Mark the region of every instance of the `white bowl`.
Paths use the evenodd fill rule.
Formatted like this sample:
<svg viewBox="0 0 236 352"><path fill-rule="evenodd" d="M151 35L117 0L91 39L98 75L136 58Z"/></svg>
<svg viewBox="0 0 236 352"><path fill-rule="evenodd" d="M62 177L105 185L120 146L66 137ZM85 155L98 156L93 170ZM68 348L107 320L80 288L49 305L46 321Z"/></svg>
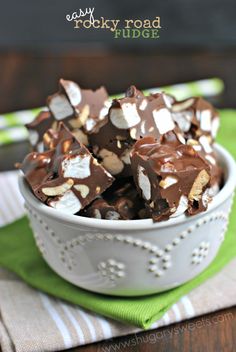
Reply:
<svg viewBox="0 0 236 352"><path fill-rule="evenodd" d="M92 291L111 295L130 296L138 296L156 293L173 288L190 280L202 272L214 259L224 238L236 182L236 167L233 157L222 147L216 144L215 148L225 173L225 183L223 188L214 198L207 211L192 217L183 216L154 224L151 219L137 220L101 220L66 214L45 205L35 198L22 175L19 180L20 189L25 201L26 208L33 230L36 242L45 260L53 270L66 280L82 288Z"/></svg>

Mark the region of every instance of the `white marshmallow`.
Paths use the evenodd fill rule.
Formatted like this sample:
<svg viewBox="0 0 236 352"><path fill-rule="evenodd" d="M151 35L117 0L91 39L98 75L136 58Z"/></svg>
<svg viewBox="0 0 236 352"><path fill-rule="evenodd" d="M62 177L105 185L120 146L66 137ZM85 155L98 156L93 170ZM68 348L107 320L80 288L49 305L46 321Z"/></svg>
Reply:
<svg viewBox="0 0 236 352"><path fill-rule="evenodd" d="M210 193L210 188L207 188L202 195L202 203L205 208L209 205L208 204L212 199L212 197Z"/></svg>
<svg viewBox="0 0 236 352"><path fill-rule="evenodd" d="M139 107L140 111L141 109L142 111L146 109L147 105L148 104L146 99L143 99L143 100L140 105Z"/></svg>
<svg viewBox="0 0 236 352"><path fill-rule="evenodd" d="M216 161L214 157L210 155L206 155L205 157L212 165L216 165Z"/></svg>
<svg viewBox="0 0 236 352"><path fill-rule="evenodd" d="M138 168L137 172L138 172L137 176L138 178L138 182L139 186L142 191L142 193L143 197L147 200L150 200L151 196L151 185L148 176L147 176L144 174L145 170L142 166L139 165Z"/></svg>
<svg viewBox="0 0 236 352"><path fill-rule="evenodd" d="M81 101L82 97L81 95L81 91L77 84L75 82L69 81L63 81L67 84L63 85L63 86L70 101L70 102L73 106L77 106Z"/></svg>
<svg viewBox="0 0 236 352"><path fill-rule="evenodd" d="M37 143L39 139L39 136L37 131L30 129L29 132L29 140L32 146L35 146Z"/></svg>
<svg viewBox="0 0 236 352"><path fill-rule="evenodd" d="M176 210L170 217L171 218L177 217L183 214L187 210L188 206L188 198L186 196L182 195L180 199L179 204Z"/></svg>
<svg viewBox="0 0 236 352"><path fill-rule="evenodd" d="M171 108L173 103L174 103L174 101L173 97L172 97L169 95L167 95L163 93L162 96L165 103L168 108Z"/></svg>
<svg viewBox="0 0 236 352"><path fill-rule="evenodd" d="M212 120L211 133L213 138L216 138L220 123L220 120L218 116L216 117Z"/></svg>
<svg viewBox="0 0 236 352"><path fill-rule="evenodd" d="M73 109L65 95L54 95L49 102L49 107L53 114L56 120L62 120L66 118L67 117L72 116L74 112Z"/></svg>
<svg viewBox="0 0 236 352"><path fill-rule="evenodd" d="M62 167L63 175L66 179L68 177L82 179L89 177L91 174L90 167L90 163L91 157L90 155L82 157L78 155L79 156L65 158L62 162Z"/></svg>
<svg viewBox="0 0 236 352"><path fill-rule="evenodd" d="M185 132L189 131L190 127L191 127L191 123L193 115L191 111L184 111L182 112L178 112L172 113L172 116L174 120L178 125L181 130L181 131Z"/></svg>
<svg viewBox="0 0 236 352"><path fill-rule="evenodd" d="M200 121L200 127L203 131L207 131L207 132L211 131L211 121L212 117L211 110L207 109L208 110L204 110L200 112L199 111Z"/></svg>
<svg viewBox="0 0 236 352"><path fill-rule="evenodd" d="M107 115L108 113L109 107L105 106L100 110L99 115L99 120L103 120Z"/></svg>
<svg viewBox="0 0 236 352"><path fill-rule="evenodd" d="M57 200L53 201L54 200L50 201L49 205L54 208L59 210L63 210L65 213L74 214L78 212L81 208L81 204L79 200L71 190L68 190L64 195Z"/></svg>
<svg viewBox="0 0 236 352"><path fill-rule="evenodd" d="M88 118L85 124L85 126L87 130L87 131L91 131L92 129L96 124L95 120L92 118Z"/></svg>
<svg viewBox="0 0 236 352"><path fill-rule="evenodd" d="M202 146L205 152L207 153L211 153L213 151L211 146L207 137L203 135L203 137L202 135L199 139L199 142Z"/></svg>
<svg viewBox="0 0 236 352"><path fill-rule="evenodd" d="M121 109L116 108L112 108L110 111L110 119L114 126L121 129L125 129L130 128L138 124L141 120L141 119L137 111L136 104L126 103L121 105Z"/></svg>
<svg viewBox="0 0 236 352"><path fill-rule="evenodd" d="M142 133L145 135L146 134L146 130L145 127L146 121L145 120L141 122L141 128L140 128Z"/></svg>
<svg viewBox="0 0 236 352"><path fill-rule="evenodd" d="M163 134L174 129L175 127L175 125L170 112L168 109L164 108L161 108L163 109L153 111L153 116L156 126L161 134Z"/></svg>

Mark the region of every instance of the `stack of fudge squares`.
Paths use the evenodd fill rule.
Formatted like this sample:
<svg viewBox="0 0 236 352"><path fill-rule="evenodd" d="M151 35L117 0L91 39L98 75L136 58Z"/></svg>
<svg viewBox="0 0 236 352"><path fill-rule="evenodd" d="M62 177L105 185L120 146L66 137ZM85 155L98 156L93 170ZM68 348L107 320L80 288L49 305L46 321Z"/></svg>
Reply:
<svg viewBox="0 0 236 352"><path fill-rule="evenodd" d="M183 215L193 215L206 210L209 203L219 190L222 184L222 170L218 163L213 147L219 124L218 114L210 103L199 97L193 97L178 102L173 96L163 93L157 93L146 96L134 86L129 87L123 98L110 100L106 89L102 87L94 91L80 88L75 82L61 79L59 83L59 91L47 99L47 108L40 112L34 121L27 126L33 151L27 155L20 166L33 193L41 202L66 213L100 219L115 220L125 220L151 218L156 222Z"/></svg>

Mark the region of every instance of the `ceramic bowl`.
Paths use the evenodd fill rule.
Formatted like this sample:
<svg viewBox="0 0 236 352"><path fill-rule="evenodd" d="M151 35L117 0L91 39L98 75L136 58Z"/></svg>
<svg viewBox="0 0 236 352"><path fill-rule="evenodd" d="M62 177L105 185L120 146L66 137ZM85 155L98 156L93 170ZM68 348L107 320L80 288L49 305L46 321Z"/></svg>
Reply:
<svg viewBox="0 0 236 352"><path fill-rule="evenodd" d="M49 266L59 275L68 281L84 289L104 294L126 296L138 296L156 293L173 288L190 280L202 272L214 259L222 243L226 231L233 194L236 183L236 167L233 157L222 147L216 144L215 149L225 173L225 183L223 188L214 198L206 212L190 217L182 216L154 224L151 219L137 220L102 220L66 214L43 204L34 197L23 176L20 176L19 183L21 192L25 200L25 205L32 227L37 245Z"/></svg>

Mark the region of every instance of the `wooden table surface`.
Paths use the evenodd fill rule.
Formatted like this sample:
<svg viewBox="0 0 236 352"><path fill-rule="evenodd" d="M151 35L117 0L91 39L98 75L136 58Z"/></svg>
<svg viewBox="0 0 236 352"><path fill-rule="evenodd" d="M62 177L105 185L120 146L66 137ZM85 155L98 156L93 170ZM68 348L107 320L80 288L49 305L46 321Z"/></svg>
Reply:
<svg viewBox="0 0 236 352"><path fill-rule="evenodd" d="M85 87L96 87L102 84L106 85L110 93L120 92L133 83L141 88L145 88L216 76L223 78L226 84L225 94L217 99L217 105L221 107L236 107L235 90L236 64L236 51L212 52L198 50L192 51L181 51L143 54L135 53L113 53L107 52L85 53L79 54L75 52L65 55L43 53L16 53L8 52L0 53L0 113L44 105L46 96L56 91L58 77L73 79ZM98 351L154 351L207 352L236 351L236 307L231 308L159 329L145 332L135 335L131 335L73 349L69 351L93 352ZM15 162L20 161L30 148L27 142L23 142L5 146L0 148L0 171L13 169Z"/></svg>

